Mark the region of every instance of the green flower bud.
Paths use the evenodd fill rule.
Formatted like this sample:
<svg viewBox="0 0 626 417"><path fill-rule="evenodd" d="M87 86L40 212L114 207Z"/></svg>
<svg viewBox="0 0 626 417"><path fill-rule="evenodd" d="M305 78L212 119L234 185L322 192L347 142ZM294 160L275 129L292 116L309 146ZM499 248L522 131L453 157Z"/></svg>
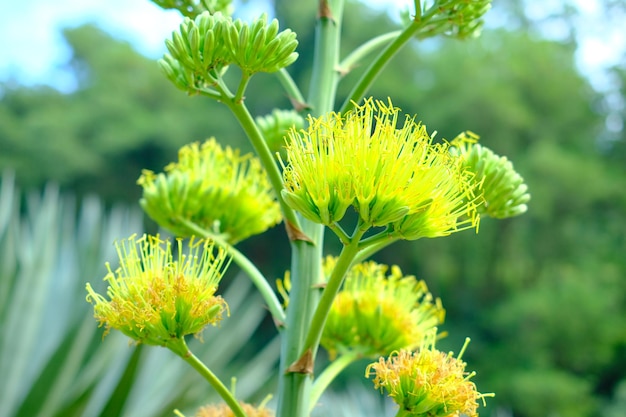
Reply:
<svg viewBox="0 0 626 417"><path fill-rule="evenodd" d="M278 33L278 21L274 19L268 26L266 15L261 16L250 25L239 20L233 21L231 17L220 13L203 12L193 19L185 18L178 31L173 32L171 39L165 40L169 54L165 55L160 64L168 78L178 87L192 93L198 89L205 89L215 85L229 65L236 64L249 76L259 72L274 72L294 62L298 55L295 51L297 44L295 33L288 29Z"/></svg>
<svg viewBox="0 0 626 417"><path fill-rule="evenodd" d="M155 174L150 171L144 171L138 182L143 188L143 196L140 203L146 213L160 225L168 229L178 236L190 236L198 233L193 227L199 227L219 235L233 244L250 236L261 233L281 220L280 208L274 196L269 180L258 159L254 158L249 154L241 156L239 152L228 147L223 149L213 138L201 145L194 143L183 147L179 152L179 161L166 166L165 173Z"/></svg>
<svg viewBox="0 0 626 417"><path fill-rule="evenodd" d="M528 188L523 179L515 170L512 163L505 157L499 156L487 148L475 143L478 137L470 132L465 132L457 137L452 143L454 152L460 156L465 167L474 173L474 192L478 195L482 194L483 204L477 207L480 213L495 218L501 219L520 215L527 211L527 204L530 199Z"/></svg>
<svg viewBox="0 0 626 417"><path fill-rule="evenodd" d="M193 78L200 78L204 80L215 80L220 71L232 62L232 54L226 46L223 39L228 31L229 27L233 25L231 18L220 13L211 14L205 11L194 19L186 18L180 26L178 31L173 32L171 39L166 40L166 46L172 59L179 62L179 68L185 71Z"/></svg>
<svg viewBox="0 0 626 417"><path fill-rule="evenodd" d="M299 130L304 128L304 118L297 112L293 110L284 110L274 109L271 114L256 118L256 122L264 137L271 151L284 153L285 138L290 130L290 129ZM281 156L286 156L286 153Z"/></svg>
<svg viewBox="0 0 626 417"><path fill-rule="evenodd" d="M232 61L248 74L253 74L259 72L274 72L291 64L297 59L298 55L295 51L297 45L296 34L289 29L278 33L279 25L277 20L273 19L271 23L267 25L267 15L263 14L250 25L238 20L228 27L228 34L224 38L224 42L233 54Z"/></svg>
<svg viewBox="0 0 626 417"><path fill-rule="evenodd" d="M482 29L484 22L482 18L487 11L491 8L491 0L436 0L433 2L422 2L422 10L417 10L415 16L410 16L409 12L404 13L402 17L406 24L418 23L420 27L415 36L419 38L426 38L435 36L441 34L459 39L463 39L478 36Z"/></svg>

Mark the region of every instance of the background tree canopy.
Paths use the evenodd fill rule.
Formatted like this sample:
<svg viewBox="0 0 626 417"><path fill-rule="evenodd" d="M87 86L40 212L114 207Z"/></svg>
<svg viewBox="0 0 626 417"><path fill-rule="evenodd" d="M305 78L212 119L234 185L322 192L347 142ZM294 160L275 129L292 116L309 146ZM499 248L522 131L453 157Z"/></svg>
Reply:
<svg viewBox="0 0 626 417"><path fill-rule="evenodd" d="M623 129L608 131L605 121L609 112L623 124L626 113L606 108L605 100L574 67L575 41L558 42L541 39L531 30L517 31L487 30L480 39L464 42L441 40L413 46L403 51L373 87L370 94L383 99L390 96L405 113L416 114L437 137L450 139L466 129L479 134L483 144L514 161L516 169L525 177L533 197L527 215L502 222L483 221L478 236L468 232L441 239L398 244L379 255L378 260L399 264L403 270L426 280L434 293L445 301L449 337L441 342L443 348L458 350L466 334L474 339L465 357L479 373L475 379L481 390L497 392L488 409L523 417L556 416L593 416L618 417L626 407L626 136ZM3 86L0 104L0 169L13 169L22 187L37 188L52 180L77 193L97 193L109 201L136 201L140 194L135 182L143 168L159 170L174 158L180 145L214 136L223 143L249 150L239 126L223 106L198 97L189 98L174 88L159 71L155 63L91 25L63 32L73 54L68 66L78 81L78 90L66 95L47 87ZM297 2L276 2L276 15L299 33L301 59L288 70L306 86L314 14ZM351 3L344 23L347 46L355 46L369 37L364 28L381 33L393 26L387 16ZM259 75L252 83L249 102L256 116L269 113L273 107L289 108L289 102L273 76ZM610 92L626 100L626 65L613 70L622 90ZM262 253L258 244L263 238L245 244L244 251ZM270 234L282 240L281 229ZM355 68L347 80L363 69ZM283 265L274 265L278 275Z"/></svg>

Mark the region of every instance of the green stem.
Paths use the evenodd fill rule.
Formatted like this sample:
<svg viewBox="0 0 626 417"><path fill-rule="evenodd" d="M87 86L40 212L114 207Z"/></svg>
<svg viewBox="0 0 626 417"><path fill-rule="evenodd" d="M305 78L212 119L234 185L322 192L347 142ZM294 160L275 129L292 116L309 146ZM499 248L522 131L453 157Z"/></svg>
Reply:
<svg viewBox="0 0 626 417"><path fill-rule="evenodd" d="M376 241L369 244L361 248L355 258L354 262L357 263L362 262L372 256L372 255L399 240L399 238L391 236L381 236L381 239Z"/></svg>
<svg viewBox="0 0 626 417"><path fill-rule="evenodd" d="M395 55L414 35L423 25L422 21L413 21L410 25L397 36L394 41L389 44L378 56L358 81L343 104L340 111L342 114L352 109L355 103L359 102L369 88L387 64Z"/></svg>
<svg viewBox="0 0 626 417"><path fill-rule="evenodd" d="M289 98L294 101L305 106L304 109L308 109L308 106L306 106L305 100L300 90L289 73L287 71L285 68L281 68L280 70L275 73L280 83L287 93Z"/></svg>
<svg viewBox="0 0 626 417"><path fill-rule="evenodd" d="M199 374L205 378L231 409L236 417L247 417L247 415L239 403L234 396L228 389L219 379L216 375L211 372L209 368L192 353L188 348L184 340L185 339L178 339L179 342L177 348L171 349L196 370Z"/></svg>
<svg viewBox="0 0 626 417"><path fill-rule="evenodd" d="M398 30L375 37L371 39L357 48L341 61L339 65L340 71L343 73L347 73L354 66L366 56L381 46L389 42L400 35L401 31Z"/></svg>
<svg viewBox="0 0 626 417"><path fill-rule="evenodd" d="M323 393L330 384L344 369L358 359L359 355L353 352L342 355L330 363L316 379L312 387L309 412L311 412Z"/></svg>
<svg viewBox="0 0 626 417"><path fill-rule="evenodd" d="M350 242L350 238L340 225L339 223L335 222L327 226L337 235L342 244L346 245Z"/></svg>
<svg viewBox="0 0 626 417"><path fill-rule="evenodd" d="M412 415L410 411L400 408L396 414L395 417L409 417Z"/></svg>
<svg viewBox="0 0 626 417"><path fill-rule="evenodd" d="M287 223L286 227L290 230L290 227L300 231L300 223L295 213L286 203L282 197L281 192L284 187L281 174L278 165L260 131L244 102L240 100L230 99L223 100L236 117L250 140L259 158L267 173L281 208L284 217Z"/></svg>
<svg viewBox="0 0 626 417"><path fill-rule="evenodd" d="M278 328L281 329L285 322L286 318L284 311L278 298L265 277L246 256L218 235L211 232L186 219L180 217L176 219L183 224L199 236L213 240L221 247L225 249L232 259L250 278L253 283L257 288L267 304L270 312Z"/></svg>
<svg viewBox="0 0 626 417"><path fill-rule="evenodd" d="M244 94L251 77L246 71L242 75L237 91L233 100L236 102L240 102L244 100Z"/></svg>
<svg viewBox="0 0 626 417"><path fill-rule="evenodd" d="M295 372L289 368L305 354L304 343L306 333L319 300L319 286L323 275L321 266L324 232L324 226L302 219L302 231L310 238L311 243L299 240L292 241L292 262L291 266L292 286L290 294L290 306L287 310L286 331L282 334L281 347L281 357L278 392L277 417L306 417L309 413L308 401L310 397L312 368L309 372ZM319 0L320 11L330 11L333 16L322 16L321 12L316 25L316 37L313 61L313 69L309 96L307 102L312 108L312 115L317 116L333 111L338 75L336 71L338 59L344 0Z"/></svg>
<svg viewBox="0 0 626 417"><path fill-rule="evenodd" d="M311 373L288 370L302 355L305 335L319 299L320 290L319 286L322 278L321 262L324 230L322 226L303 219L302 224L303 230L313 243L302 241L292 241L291 281L292 284L286 322L285 330L282 334L281 347L281 356L278 394L277 417L304 417L308 415L308 404L311 381Z"/></svg>
<svg viewBox="0 0 626 417"><path fill-rule="evenodd" d="M346 274L359 250L359 241L365 231L358 228L349 244L344 246L325 287L314 315L305 341L304 351L310 350L314 359L318 349L325 323L335 298L340 288Z"/></svg>
<svg viewBox="0 0 626 417"><path fill-rule="evenodd" d="M203 96L208 97L217 101L221 101L222 99L222 94L211 88L197 88L196 90L198 94L202 95Z"/></svg>
<svg viewBox="0 0 626 417"><path fill-rule="evenodd" d="M316 27L313 61L314 65L310 85L311 96L309 102L317 115L321 115L333 110L336 94L336 88L339 77L338 67L340 44L341 26L344 2L343 0L319 0L320 7L318 21ZM329 10L331 16L323 16Z"/></svg>

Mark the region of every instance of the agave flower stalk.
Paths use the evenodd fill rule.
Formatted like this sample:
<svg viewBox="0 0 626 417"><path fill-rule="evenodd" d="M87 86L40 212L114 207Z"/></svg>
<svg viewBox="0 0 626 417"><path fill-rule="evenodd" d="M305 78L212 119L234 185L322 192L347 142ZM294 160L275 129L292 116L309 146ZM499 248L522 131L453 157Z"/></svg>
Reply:
<svg viewBox="0 0 626 417"><path fill-rule="evenodd" d="M186 347L184 336L199 333L208 325L217 325L228 306L214 293L230 258L246 271L266 301L280 331L281 344L276 416L281 417L307 417L329 383L354 360L361 357L380 358L366 369L374 378L375 388L385 389L400 406L397 416L477 416L477 401L489 395L478 393L460 357L440 352L434 347L445 314L440 301L429 293L425 283L392 267L363 261L375 252L395 241L442 237L468 229L478 230L481 215L500 218L524 213L529 196L526 186L509 161L476 143L477 138L468 132L451 141L438 141L414 115L404 115L391 101L364 97L368 88L395 54L411 39L441 35L464 39L478 35L491 0L415 0L402 29L372 38L340 61L340 45L344 0L319 0L309 95L305 97L285 68L298 59L296 34L263 15L249 22L233 18L229 0L181 1L153 0L164 8L176 8L187 17L166 42L168 52L159 63L167 78L180 90L220 101L232 111L256 151L256 158L217 144L213 139L181 148L179 159L157 174L145 170L139 182L143 189L142 207L158 223L180 237L191 238L191 252L172 257L170 245L153 236L120 244L120 269L107 275L108 298L86 287L97 318L105 327L118 329L140 343L170 347L211 383L227 404L203 407L197 416L269 416L269 410L240 402ZM283 307L265 277L234 245L279 223L283 220L291 246L291 269L277 291L286 299ZM252 117L244 95L253 76L261 71L275 74L292 102L293 111L275 111L264 117ZM358 80L339 111L334 111L338 84L344 74L375 50L381 51ZM343 246L340 255L322 260L325 228L331 229ZM334 361L313 380L319 346L327 350ZM348 211L357 215L353 225L348 225ZM234 77L226 76L232 66L239 68ZM194 235L207 239L200 247Z"/></svg>

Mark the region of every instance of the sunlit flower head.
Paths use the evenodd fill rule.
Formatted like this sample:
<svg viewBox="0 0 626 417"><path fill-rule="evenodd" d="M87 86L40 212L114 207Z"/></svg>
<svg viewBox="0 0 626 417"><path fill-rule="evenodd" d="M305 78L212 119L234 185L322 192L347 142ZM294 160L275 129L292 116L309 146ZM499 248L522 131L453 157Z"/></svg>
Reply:
<svg viewBox="0 0 626 417"><path fill-rule="evenodd" d="M475 373L469 373L465 371L466 363L461 359L463 351L467 345L468 340L459 355L455 358L451 352L447 354L435 349L435 333L431 332L416 352L405 350L396 351L387 358L381 357L378 362L370 364L366 370L366 378L374 373L374 384L377 389L385 390L388 394L399 406L401 411L397 416L416 417L443 417L462 416L477 417L478 399L484 401L484 397L494 394L482 394L477 391L475 385L470 379Z"/></svg>
<svg viewBox="0 0 626 417"><path fill-rule="evenodd" d="M94 316L107 330L116 329L140 343L170 347L179 346L178 341L188 334L199 335L206 326L218 324L227 308L226 302L215 294L219 282L228 263L227 254L208 241L191 241L187 251L183 252L182 241L178 241L177 260L173 259L172 244L168 241L163 241L157 236L145 235L139 239L133 236L116 244L120 265L114 273L107 263L108 273L105 278L108 283L106 297L97 293L87 283L87 300L94 305Z"/></svg>
<svg viewBox="0 0 626 417"><path fill-rule="evenodd" d="M340 221L351 205L358 212L360 220L366 226L387 226L400 238L413 239L446 235L478 224L475 200L471 194L471 173L461 167L459 159L450 154L447 143L434 144L425 127L408 116L399 127L400 110L389 103L368 99L363 105L344 115L332 113L320 118L310 118L308 129L299 131L291 131L287 145L287 162L284 166L285 189L282 194L289 205L310 220L327 225Z"/></svg>
<svg viewBox="0 0 626 417"><path fill-rule="evenodd" d="M476 143L478 138L474 133L464 132L452 141L451 151L459 156L463 161L463 166L474 173L474 193L482 196L483 202L478 208L479 212L490 217L502 219L519 215L527 211L527 204L530 200L528 188L520 174L516 172L511 162L505 157L497 155L489 149Z"/></svg>
<svg viewBox="0 0 626 417"><path fill-rule="evenodd" d="M269 180L258 159L249 154L243 156L229 147L222 148L213 138L201 145L194 143L184 146L179 152L179 161L166 166L165 173L155 174L150 171L144 171L138 182L143 188L143 196L140 203L148 215L160 225L168 229L178 236L185 237L198 234L193 225L220 235L231 243L235 243L253 235L261 233L281 221L281 212L272 190Z"/></svg>
<svg viewBox="0 0 626 417"><path fill-rule="evenodd" d="M225 404L220 404L216 405L209 405L200 408L195 415L195 417L235 417L234 412ZM241 406L247 417L273 417L274 413L262 405L257 407L246 403L242 403Z"/></svg>
<svg viewBox="0 0 626 417"><path fill-rule="evenodd" d="M334 357L339 353L354 352L364 356L386 356L395 350L417 348L427 334L438 325L443 323L445 313L439 299L434 300L423 280L419 281L413 276L403 276L401 270L396 266L391 267L373 262L365 262L353 266L347 273L343 288L338 294L334 301L327 320L321 342L322 346ZM324 263L325 275L330 275L336 259L328 256Z"/></svg>

